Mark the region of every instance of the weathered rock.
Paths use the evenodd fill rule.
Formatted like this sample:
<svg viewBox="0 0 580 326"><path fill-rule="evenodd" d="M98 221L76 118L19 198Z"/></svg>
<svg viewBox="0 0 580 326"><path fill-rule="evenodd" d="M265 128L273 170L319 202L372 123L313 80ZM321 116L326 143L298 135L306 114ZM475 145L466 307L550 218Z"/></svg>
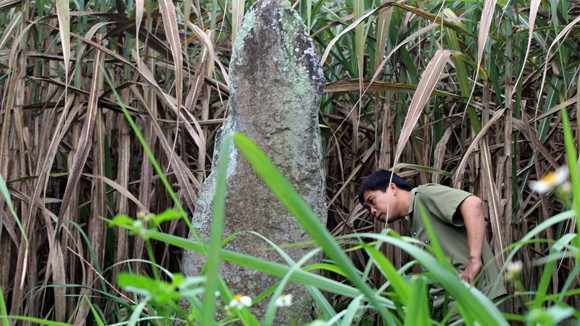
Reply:
<svg viewBox="0 0 580 326"><path fill-rule="evenodd" d="M297 14L286 0L260 0L246 14L239 30L230 67L231 89L231 104L230 113L222 129L222 135L234 131L242 132L254 141L269 157L318 215L322 223L326 224L325 184L322 172L320 134L318 124L318 108L324 83L324 76L311 40L304 32L304 26ZM225 237L240 231L253 231L266 237L278 245L298 243L310 240L309 236L262 181L242 155L234 147L230 155L231 159L227 177L226 215L223 228ZM280 279L225 262L222 266L222 275L232 291L256 297ZM199 235L208 240L211 226L211 216L215 192L215 166L201 189L192 222ZM283 259L271 246L254 234L246 232L237 236L227 245L228 249L283 263ZM293 294L295 303L290 309L294 319L305 305L309 306L311 302L304 286L290 283L284 292ZM188 275L199 275L205 261L203 255L187 252L183 261L183 270ZM296 262L313 248L306 246L284 249ZM260 318L264 315L269 298L251 308L252 312ZM285 314L278 313L277 320L283 324L290 323ZM308 308L300 320L305 321L308 317Z"/></svg>

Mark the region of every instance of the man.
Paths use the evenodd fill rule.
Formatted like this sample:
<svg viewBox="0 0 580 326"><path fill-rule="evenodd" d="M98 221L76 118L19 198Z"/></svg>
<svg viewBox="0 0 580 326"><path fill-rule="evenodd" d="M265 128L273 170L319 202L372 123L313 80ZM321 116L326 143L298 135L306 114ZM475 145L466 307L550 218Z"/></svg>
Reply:
<svg viewBox="0 0 580 326"><path fill-rule="evenodd" d="M358 195L360 203L368 208L373 216L379 221L390 223L405 218L409 224L411 236L426 244L430 244L430 239L422 219L419 204L420 202L440 244L444 253L462 279L471 284L476 280L475 286L491 300L497 299L507 294L499 275L499 269L495 263L494 256L485 237L486 222L483 213L482 200L467 192L436 184L426 184L414 188L409 185L400 177L393 173L383 170L378 170L366 178L361 184ZM436 286L429 291L435 309L442 307L444 302L444 292L440 286Z"/></svg>

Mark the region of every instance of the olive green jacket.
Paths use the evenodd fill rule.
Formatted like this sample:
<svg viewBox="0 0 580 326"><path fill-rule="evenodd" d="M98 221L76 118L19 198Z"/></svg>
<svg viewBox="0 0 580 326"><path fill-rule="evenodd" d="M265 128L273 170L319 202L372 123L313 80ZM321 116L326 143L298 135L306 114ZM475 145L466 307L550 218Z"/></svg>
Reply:
<svg viewBox="0 0 580 326"><path fill-rule="evenodd" d="M461 203L472 194L464 191L436 184L425 184L412 189L410 198L409 213L407 217L412 237L426 244L430 245L430 239L421 215L421 211L418 205L421 203L423 208L446 257L458 273L462 272L468 264L470 258L466 230L463 219L458 209ZM482 258L483 268L479 275L475 285L482 293L492 300L507 294L492 252L487 240L485 240L482 252ZM439 286L434 286L429 292L435 308L442 306L444 301L444 290Z"/></svg>

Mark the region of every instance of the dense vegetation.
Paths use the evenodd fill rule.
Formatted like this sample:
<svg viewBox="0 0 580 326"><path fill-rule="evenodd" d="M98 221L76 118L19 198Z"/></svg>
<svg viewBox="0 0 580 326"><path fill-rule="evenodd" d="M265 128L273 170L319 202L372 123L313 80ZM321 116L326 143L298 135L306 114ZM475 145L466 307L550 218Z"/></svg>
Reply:
<svg viewBox="0 0 580 326"><path fill-rule="evenodd" d="M150 260L172 272L178 271L181 246L162 234L185 237L189 230L182 217L159 224L152 241L130 235L126 228L108 228L106 220L120 214L135 217L141 212L160 213L176 205L170 189L186 213L195 210L196 193L210 169L215 133L227 113L229 90L227 75L235 31L248 4L244 1L89 1L0 1L0 174L7 187L3 192L0 231L2 294L9 314L82 324L89 317L109 323L126 320L135 298L117 287L117 275L124 270L153 275ZM438 182L466 189L485 199L490 239L501 267L520 259L523 263L522 275L510 290L514 295L510 319L531 321L551 315L541 308L578 307L580 283L577 244L571 193L558 190L541 195L529 189L529 183L566 164L574 178L579 123L580 5L571 1L429 1L405 2L304 0L293 3L320 53L327 82L320 110L328 191L329 229L334 236L382 231L354 199L359 180L377 167L394 168L413 183ZM386 243L383 252L396 270L405 265L411 256L424 263L431 261L384 233L375 239ZM356 266L363 268L368 260L382 261L368 248L344 239L353 248L348 253ZM364 280L381 290L385 270L378 267ZM126 118L131 116L151 152L147 152ZM355 292L330 286L320 289L353 298ZM404 311L386 315L374 306L384 320L404 318ZM354 300L336 297L334 307L350 306ZM422 298L422 279L415 279L412 288ZM479 317L466 308L461 312L468 322ZM566 155L564 122L568 122L569 140ZM404 233L404 225L395 224L394 231ZM322 316L332 316L331 310L323 310ZM568 312L580 319L580 311ZM387 273L394 285L396 276Z"/></svg>

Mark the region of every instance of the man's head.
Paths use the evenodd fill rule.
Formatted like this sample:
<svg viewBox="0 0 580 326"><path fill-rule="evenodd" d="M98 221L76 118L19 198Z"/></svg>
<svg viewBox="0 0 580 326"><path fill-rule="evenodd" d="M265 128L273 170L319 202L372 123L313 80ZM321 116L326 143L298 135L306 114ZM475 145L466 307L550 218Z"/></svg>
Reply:
<svg viewBox="0 0 580 326"><path fill-rule="evenodd" d="M407 215L408 210L409 192L413 188L406 183L404 179L393 173L383 170L377 170L368 177L364 179L359 189L358 196L359 202L368 209L375 218L384 222L393 222Z"/></svg>

